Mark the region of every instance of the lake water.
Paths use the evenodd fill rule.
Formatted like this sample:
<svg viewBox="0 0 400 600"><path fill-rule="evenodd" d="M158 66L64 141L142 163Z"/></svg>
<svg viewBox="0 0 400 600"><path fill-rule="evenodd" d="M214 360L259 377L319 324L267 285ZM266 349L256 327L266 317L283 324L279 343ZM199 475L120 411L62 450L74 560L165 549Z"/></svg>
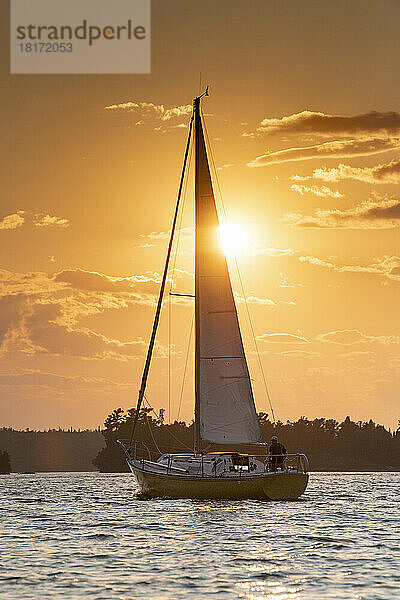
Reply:
<svg viewBox="0 0 400 600"><path fill-rule="evenodd" d="M216 598L221 599L275 600L372 599L380 600L400 598L400 473L312 473L306 494L297 502L154 500L140 500L134 496L135 484L131 474L53 473L49 474L0 476L1 539L0 544L0 598L6 600L54 599L135 600Z"/></svg>

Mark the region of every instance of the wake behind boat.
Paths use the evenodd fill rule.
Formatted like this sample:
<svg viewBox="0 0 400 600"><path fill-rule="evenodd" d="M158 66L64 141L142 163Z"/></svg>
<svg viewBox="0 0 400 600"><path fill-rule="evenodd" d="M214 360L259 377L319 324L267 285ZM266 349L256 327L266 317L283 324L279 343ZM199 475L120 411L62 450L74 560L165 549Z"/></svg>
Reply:
<svg viewBox="0 0 400 600"><path fill-rule="evenodd" d="M136 479L141 492L151 497L236 499L248 498L278 500L296 500L305 490L308 480L308 462L305 455L269 454L262 440L227 262L219 238L219 223L204 136L200 104L201 99L207 91L194 100L178 195L158 301L129 444L123 445L129 467ZM134 436L143 400L162 306L190 146L194 122L195 164L195 437L193 454L164 454L156 462L139 455ZM210 443L232 447L253 446L258 448L254 455L236 452L204 452L204 445Z"/></svg>

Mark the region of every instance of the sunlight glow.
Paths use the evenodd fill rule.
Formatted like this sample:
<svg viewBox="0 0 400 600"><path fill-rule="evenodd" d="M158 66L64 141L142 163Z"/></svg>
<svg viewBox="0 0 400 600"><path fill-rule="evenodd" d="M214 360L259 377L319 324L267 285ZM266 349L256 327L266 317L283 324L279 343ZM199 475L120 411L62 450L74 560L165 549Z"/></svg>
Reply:
<svg viewBox="0 0 400 600"><path fill-rule="evenodd" d="M219 226L220 232L220 238L223 251L226 256L236 256L245 252L249 243L249 235L246 229L245 229L240 225L233 223L228 224L222 224Z"/></svg>

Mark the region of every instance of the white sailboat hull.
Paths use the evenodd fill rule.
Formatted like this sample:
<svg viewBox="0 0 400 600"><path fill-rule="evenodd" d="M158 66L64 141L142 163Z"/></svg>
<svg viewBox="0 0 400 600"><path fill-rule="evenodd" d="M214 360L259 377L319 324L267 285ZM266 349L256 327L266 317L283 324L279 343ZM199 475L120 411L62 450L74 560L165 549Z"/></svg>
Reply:
<svg viewBox="0 0 400 600"><path fill-rule="evenodd" d="M128 464L138 484L141 493L149 498L154 497L204 499L229 499L233 500L246 499L271 500L297 500L305 490L308 482L308 474L300 472L266 472L261 475L251 475L218 477L196 476L181 474L154 472L140 465L141 461L129 460Z"/></svg>

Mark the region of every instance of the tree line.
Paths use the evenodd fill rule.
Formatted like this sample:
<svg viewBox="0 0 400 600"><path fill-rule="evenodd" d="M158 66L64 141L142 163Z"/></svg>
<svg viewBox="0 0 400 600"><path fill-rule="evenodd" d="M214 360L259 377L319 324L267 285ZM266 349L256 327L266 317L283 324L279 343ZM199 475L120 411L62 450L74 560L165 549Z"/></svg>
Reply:
<svg viewBox="0 0 400 600"><path fill-rule="evenodd" d="M15 430L11 428L1 428L0 433L0 472L37 472L60 471L91 471L96 470L92 460L97 455L104 444L104 439L100 431L60 430L37 431L31 430Z"/></svg>
<svg viewBox="0 0 400 600"><path fill-rule="evenodd" d="M17 472L75 471L124 472L128 470L123 452L117 438L129 443L135 410L124 411L119 407L107 417L102 431L78 430L21 431L8 428L0 429L0 473ZM268 442L272 435L277 435L289 453L303 452L309 457L311 470L355 471L400 470L400 428L393 432L373 422L353 422L348 416L342 423L332 419L319 418L311 420L304 417L294 421L272 423L266 413L258 413L263 442ZM136 441L145 443L146 449L142 448L143 456L155 459L163 452L193 452L194 426L181 421L165 424L163 409L158 417L153 417L147 408L141 410L135 437ZM237 448L210 444L205 450L232 450ZM259 453L264 452L253 447L241 447L242 452Z"/></svg>
<svg viewBox="0 0 400 600"><path fill-rule="evenodd" d="M366 422L353 422L348 416L342 423L333 419L318 418L311 420L303 416L295 422L289 421L272 423L267 413L258 413L263 442L268 442L273 434L287 447L288 453L304 453L309 457L311 471L400 471L400 428L394 432L370 420ZM194 425L179 421L170 424L164 422L164 410L160 411L160 417L152 417L150 408L141 409L134 440L141 443L138 447L145 458L150 457L154 460L162 453L167 452L193 452ZM119 439L129 444L135 409L131 409L126 412L119 408L113 411L105 420L103 433L105 445L93 461L96 468L102 472L124 472L128 470L123 451L117 441ZM238 449L210 444L205 450L210 451ZM264 450L256 450L252 447L242 447L240 451L261 454Z"/></svg>
<svg viewBox="0 0 400 600"><path fill-rule="evenodd" d="M11 467L9 454L6 451L0 450L0 474L9 474L11 471Z"/></svg>

